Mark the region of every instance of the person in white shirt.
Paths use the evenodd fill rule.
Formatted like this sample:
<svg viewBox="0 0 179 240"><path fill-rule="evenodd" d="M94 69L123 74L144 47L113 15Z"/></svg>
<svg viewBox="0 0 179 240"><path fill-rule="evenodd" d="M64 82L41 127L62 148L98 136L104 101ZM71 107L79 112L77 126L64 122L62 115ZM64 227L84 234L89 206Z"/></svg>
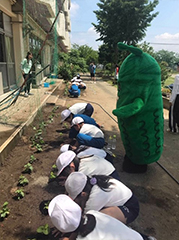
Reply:
<svg viewBox="0 0 179 240"><path fill-rule="evenodd" d="M49 216L53 225L57 228L58 231L64 235L62 239L67 240L157 240L153 237L148 237L139 233L136 231L126 226L126 225L112 217L100 212L92 210L83 215L81 209L78 204L77 204L70 198L67 195L61 194L53 198L49 204L48 211Z"/></svg>
<svg viewBox="0 0 179 240"><path fill-rule="evenodd" d="M71 84L76 84L79 88L84 90L85 88L86 90L86 85L82 80L80 77L80 74L76 74L78 75L76 76L71 80Z"/></svg>
<svg viewBox="0 0 179 240"><path fill-rule="evenodd" d="M91 117L94 111L94 110L93 106L89 103L77 103L75 104L70 107L69 108L70 111L74 114L83 114L88 116Z"/></svg>
<svg viewBox="0 0 179 240"><path fill-rule="evenodd" d="M175 133L177 133L177 131L179 131L179 74L177 74L174 81L172 93L169 102L170 102L169 117L169 129L167 129L167 131ZM177 65L177 70L179 73L179 62L175 64ZM178 129L177 128L178 126Z"/></svg>
<svg viewBox="0 0 179 240"><path fill-rule="evenodd" d="M66 151L70 150L74 151L77 155L77 157L79 157L91 155L96 155L106 159L107 160L111 163L113 164L114 157L111 152L109 152L106 150L93 147L82 145L81 145L78 147L74 146L71 144L63 144L60 149L60 153L66 152Z"/></svg>
<svg viewBox="0 0 179 240"><path fill-rule="evenodd" d="M63 183L70 174L75 171L83 172L85 174L89 176L91 176L95 174L103 174L111 176L119 180L119 175L113 165L105 159L99 156L91 154L92 155L77 157L76 155L73 151L69 150L60 154L58 157L56 161L57 171L58 169L56 181Z"/></svg>
<svg viewBox="0 0 179 240"><path fill-rule="evenodd" d="M139 213L139 204L138 200L129 188L120 181L108 176L104 175L94 175L91 177L89 177L82 172L72 172L68 177L65 182L65 188L68 194L74 201L78 203L84 212L85 213L90 210L94 210L99 211L112 216L124 223L128 224L134 221L137 217Z"/></svg>
<svg viewBox="0 0 179 240"><path fill-rule="evenodd" d="M93 125L84 123L84 120L80 117L74 117L72 121L72 125L78 133L76 137L77 141L76 146L83 145L89 146L101 149L102 148L103 148L105 144L104 135L102 131L97 127Z"/></svg>

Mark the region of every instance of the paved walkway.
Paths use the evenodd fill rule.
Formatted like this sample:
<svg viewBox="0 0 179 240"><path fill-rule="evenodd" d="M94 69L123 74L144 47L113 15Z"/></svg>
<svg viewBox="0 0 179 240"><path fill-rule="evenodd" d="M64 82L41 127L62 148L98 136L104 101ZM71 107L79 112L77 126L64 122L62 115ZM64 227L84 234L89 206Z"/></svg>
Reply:
<svg viewBox="0 0 179 240"><path fill-rule="evenodd" d="M38 110L43 104L53 102L55 101L54 97L52 94L54 90L61 86L62 80L56 79L54 84L50 84L48 88L44 87L43 85L37 88L32 89L31 92L34 95L30 95L26 98L23 93L19 96L15 104L11 106L4 110L1 110L7 106L7 104L1 105L0 110L0 160L4 157L3 153L5 148L11 143L17 134L21 134L22 129L23 130L24 126L28 126L33 120ZM5 97L9 96L10 93L5 94L0 96L0 101L2 101ZM48 79L45 81L50 82ZM7 149L6 152L8 151Z"/></svg>

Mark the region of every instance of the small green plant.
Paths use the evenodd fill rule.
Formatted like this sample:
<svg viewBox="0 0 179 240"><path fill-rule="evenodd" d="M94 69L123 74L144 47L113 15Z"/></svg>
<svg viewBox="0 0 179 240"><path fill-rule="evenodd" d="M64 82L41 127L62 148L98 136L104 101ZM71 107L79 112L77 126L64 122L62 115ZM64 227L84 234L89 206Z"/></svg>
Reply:
<svg viewBox="0 0 179 240"><path fill-rule="evenodd" d="M67 129L68 127L67 123L65 123L64 122L63 127Z"/></svg>
<svg viewBox="0 0 179 240"><path fill-rule="evenodd" d="M49 205L50 201L49 201L45 203L43 208L44 210L48 210Z"/></svg>
<svg viewBox="0 0 179 240"><path fill-rule="evenodd" d="M25 195L23 188L19 189L15 191L17 199L19 200L23 198Z"/></svg>
<svg viewBox="0 0 179 240"><path fill-rule="evenodd" d="M36 160L36 158L33 154L32 156L31 154L29 163L33 164L32 163Z"/></svg>
<svg viewBox="0 0 179 240"><path fill-rule="evenodd" d="M44 129L46 127L46 123L42 121L39 125L39 128Z"/></svg>
<svg viewBox="0 0 179 240"><path fill-rule="evenodd" d="M44 224L46 225L39 226L37 229L37 233L40 233L45 235L49 235L50 233L50 228L48 224Z"/></svg>
<svg viewBox="0 0 179 240"><path fill-rule="evenodd" d="M31 163L30 162L25 165L24 166L24 171L22 172L27 173L31 173L33 171L33 167Z"/></svg>
<svg viewBox="0 0 179 240"><path fill-rule="evenodd" d="M53 115L51 115L47 118L52 122L53 122Z"/></svg>
<svg viewBox="0 0 179 240"><path fill-rule="evenodd" d="M52 167L53 170L56 170L57 168L56 164L55 163Z"/></svg>
<svg viewBox="0 0 179 240"><path fill-rule="evenodd" d="M67 82L65 88L64 92L64 96L67 96L69 93L68 89L69 91L69 82Z"/></svg>
<svg viewBox="0 0 179 240"><path fill-rule="evenodd" d="M60 138L63 138L63 133L61 131L59 134Z"/></svg>
<svg viewBox="0 0 179 240"><path fill-rule="evenodd" d="M42 146L41 144L36 144L35 147L36 148L38 152L42 152L43 151Z"/></svg>
<svg viewBox="0 0 179 240"><path fill-rule="evenodd" d="M59 107L60 106L55 106L52 110L52 112L55 112Z"/></svg>
<svg viewBox="0 0 179 240"><path fill-rule="evenodd" d="M29 182L27 178L25 176L21 175L19 178L18 183L19 185L24 186L28 184Z"/></svg>
<svg viewBox="0 0 179 240"><path fill-rule="evenodd" d="M7 201L3 203L5 204L2 205L2 209L0 209L0 217L2 220L7 217L10 213L9 209L8 208L8 202Z"/></svg>
<svg viewBox="0 0 179 240"><path fill-rule="evenodd" d="M56 174L52 171L50 173L50 179L52 179L56 178Z"/></svg>

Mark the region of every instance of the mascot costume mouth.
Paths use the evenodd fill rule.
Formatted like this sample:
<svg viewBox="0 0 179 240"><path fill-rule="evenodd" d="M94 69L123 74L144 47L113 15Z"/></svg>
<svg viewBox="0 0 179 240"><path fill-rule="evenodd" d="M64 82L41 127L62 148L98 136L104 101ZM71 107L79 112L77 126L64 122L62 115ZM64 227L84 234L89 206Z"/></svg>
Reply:
<svg viewBox="0 0 179 240"><path fill-rule="evenodd" d="M123 170L130 173L142 173L147 171L147 165L154 162L158 161L163 151L163 128L164 124L163 115L163 105L161 89L161 72L160 67L154 58L137 47L127 45L119 42L117 47L121 50L127 50L132 53L123 61L119 71L118 82L118 97L116 109L112 113L117 116L119 129L120 129L121 137L126 153L123 164Z"/></svg>

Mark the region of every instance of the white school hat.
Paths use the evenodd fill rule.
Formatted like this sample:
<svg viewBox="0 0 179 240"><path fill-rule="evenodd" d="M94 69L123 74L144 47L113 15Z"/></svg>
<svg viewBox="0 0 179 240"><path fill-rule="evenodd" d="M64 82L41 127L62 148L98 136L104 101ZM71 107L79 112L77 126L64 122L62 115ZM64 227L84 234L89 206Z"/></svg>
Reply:
<svg viewBox="0 0 179 240"><path fill-rule="evenodd" d="M71 198L64 194L61 194L52 199L48 207L48 213L54 226L60 231L64 233L72 232L77 229L80 223L81 219L81 209L79 205L74 202Z"/></svg>
<svg viewBox="0 0 179 240"><path fill-rule="evenodd" d="M60 153L62 153L68 151L69 149L70 144L66 144L62 145L60 149Z"/></svg>
<svg viewBox="0 0 179 240"><path fill-rule="evenodd" d="M67 151L63 153L60 154L56 161L56 165L58 170L57 175L57 176L62 172L64 168L70 164L72 162L76 155L73 151L69 150L70 151Z"/></svg>
<svg viewBox="0 0 179 240"><path fill-rule="evenodd" d="M87 182L87 176L81 172L72 172L68 177L65 182L65 188L69 195L73 200L81 193L85 186Z"/></svg>
<svg viewBox="0 0 179 240"><path fill-rule="evenodd" d="M79 117L74 117L76 118L73 118L71 127L72 126L73 126L77 124L79 124L83 122L84 122L83 118Z"/></svg>
<svg viewBox="0 0 179 240"><path fill-rule="evenodd" d="M64 120L65 122L65 119L69 117L71 113L71 111L67 109L66 109L62 111L61 114L61 124Z"/></svg>

